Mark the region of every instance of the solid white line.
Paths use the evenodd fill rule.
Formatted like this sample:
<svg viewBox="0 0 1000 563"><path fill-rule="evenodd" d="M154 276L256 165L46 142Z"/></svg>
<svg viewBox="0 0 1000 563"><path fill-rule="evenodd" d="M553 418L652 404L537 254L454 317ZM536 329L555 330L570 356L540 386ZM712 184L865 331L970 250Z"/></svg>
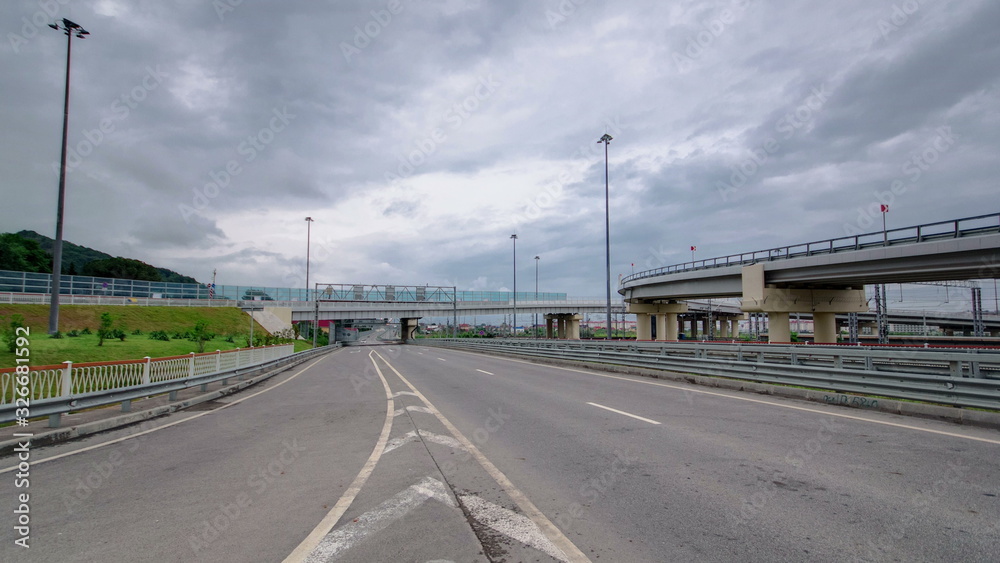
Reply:
<svg viewBox="0 0 1000 563"><path fill-rule="evenodd" d="M991 439L944 431L867 418L858 416L837 413L811 408L779 403L746 397L735 396L728 394L657 382L611 375L545 364L541 364L509 358L495 357L507 361L560 370L647 385L669 388L688 392L714 396L789 409L858 421L959 438L993 444L1000 445L1000 440ZM464 352L470 354L475 354L471 352Z"/></svg>
<svg viewBox="0 0 1000 563"><path fill-rule="evenodd" d="M479 369L476 369L476 371L489 375L494 375L493 373Z"/></svg>
<svg viewBox="0 0 1000 563"><path fill-rule="evenodd" d="M441 361L445 361L446 362L447 360L443 358L438 357L437 359Z"/></svg>
<svg viewBox="0 0 1000 563"><path fill-rule="evenodd" d="M438 419L465 448L518 506L524 514L534 522L541 529L543 534L567 556L566 561L591 563L588 557L551 522L531 500L511 482L507 476L503 473L487 458L480 452L478 448L429 402L395 367L379 354L375 352L396 375L405 384L419 396Z"/></svg>
<svg viewBox="0 0 1000 563"><path fill-rule="evenodd" d="M372 351L369 356L383 384L387 401L387 409L383 429L372 453L354 480L331 510L302 542L284 559L284 563L292 563L304 561L334 527L343 514L350 506L373 471L384 451L392 425L394 410L394 403L389 385L372 355Z"/></svg>
<svg viewBox="0 0 1000 563"><path fill-rule="evenodd" d="M432 477L427 477L420 482L407 488L381 504L374 509L362 515L338 529L327 534L306 559L307 562L323 562L332 561L367 537L382 530L432 498L452 507L456 507L444 484Z"/></svg>
<svg viewBox="0 0 1000 563"><path fill-rule="evenodd" d="M473 495L462 495L458 497L474 519L500 533L541 551L560 561L568 561L566 555L545 536L534 522L525 516L482 499Z"/></svg>
<svg viewBox="0 0 1000 563"><path fill-rule="evenodd" d="M609 407L592 402L588 402L587 404L593 406L613 412L626 416L649 423L656 425L660 425L660 422L639 416L633 414Z"/></svg>
<svg viewBox="0 0 1000 563"><path fill-rule="evenodd" d="M338 350L313 362L287 379L268 388L225 404L216 409L206 411L154 428L76 450L36 460L32 460L31 464L36 465L111 445L135 438L213 413L235 405L281 386L295 378L328 357L339 352ZM17 466L0 469L0 474L16 470Z"/></svg>

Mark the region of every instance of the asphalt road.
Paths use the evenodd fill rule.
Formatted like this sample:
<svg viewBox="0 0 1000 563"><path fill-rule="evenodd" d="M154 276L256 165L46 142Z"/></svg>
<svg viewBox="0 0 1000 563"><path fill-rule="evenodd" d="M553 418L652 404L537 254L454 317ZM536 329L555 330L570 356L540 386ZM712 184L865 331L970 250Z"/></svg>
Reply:
<svg viewBox="0 0 1000 563"><path fill-rule="evenodd" d="M17 469L0 473L0 561L576 561L997 561L1000 545L1000 432L883 414L602 373L538 365L511 359L409 345L348 347L201 410L176 413L139 428L132 427L65 444L31 450L30 488L17 488ZM15 546L18 494L30 492L30 550ZM0 459L0 470L17 464L16 458Z"/></svg>

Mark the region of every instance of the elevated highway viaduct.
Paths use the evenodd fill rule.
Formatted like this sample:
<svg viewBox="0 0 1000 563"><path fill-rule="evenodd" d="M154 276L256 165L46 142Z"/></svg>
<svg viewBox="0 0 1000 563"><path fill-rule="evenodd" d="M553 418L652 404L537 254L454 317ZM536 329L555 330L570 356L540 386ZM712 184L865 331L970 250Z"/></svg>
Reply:
<svg viewBox="0 0 1000 563"><path fill-rule="evenodd" d="M1000 213L881 232L845 237L692 262L637 273L623 279L619 289L629 312L637 315L637 325L644 328L638 337L648 336L651 317L656 317L658 335L669 341L677 338L677 315L687 310L686 300L725 297L742 299L742 311L767 313L770 342L787 342L791 339L789 313L812 313L816 343L835 343L837 336L836 314L869 312L864 286L870 284L1000 278Z"/></svg>

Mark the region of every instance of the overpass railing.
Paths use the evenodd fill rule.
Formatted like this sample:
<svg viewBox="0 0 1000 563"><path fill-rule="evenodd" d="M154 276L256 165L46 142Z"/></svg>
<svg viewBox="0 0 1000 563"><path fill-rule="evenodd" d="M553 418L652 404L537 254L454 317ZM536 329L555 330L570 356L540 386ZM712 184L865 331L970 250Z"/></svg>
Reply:
<svg viewBox="0 0 1000 563"><path fill-rule="evenodd" d="M577 341L510 339L422 339L418 344L450 347L471 351L515 354L524 356L636 367L777 384L804 386L837 394L854 393L977 408L1000 409L1000 351L965 349L886 348L857 346L848 348L817 345L802 346L744 343L732 344L710 343L662 343L627 341Z"/></svg>
<svg viewBox="0 0 1000 563"><path fill-rule="evenodd" d="M625 277L620 281L620 287L631 281L662 275L702 269L753 264L759 262L786 259L896 245L917 243L989 234L1000 233L1000 213L894 229L786 246L688 262L635 273Z"/></svg>

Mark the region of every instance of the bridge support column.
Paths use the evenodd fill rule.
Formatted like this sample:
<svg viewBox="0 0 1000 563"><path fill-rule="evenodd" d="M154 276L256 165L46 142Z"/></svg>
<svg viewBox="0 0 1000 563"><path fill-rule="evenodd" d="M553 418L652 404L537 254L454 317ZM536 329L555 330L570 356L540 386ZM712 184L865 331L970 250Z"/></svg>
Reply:
<svg viewBox="0 0 1000 563"><path fill-rule="evenodd" d="M566 339L566 319L562 316L557 317L557 339Z"/></svg>
<svg viewBox="0 0 1000 563"><path fill-rule="evenodd" d="M698 339L698 320L693 318L690 321L690 337L693 341Z"/></svg>
<svg viewBox="0 0 1000 563"><path fill-rule="evenodd" d="M545 316L546 328L546 339L553 339L553 319L548 315Z"/></svg>
<svg viewBox="0 0 1000 563"><path fill-rule="evenodd" d="M688 304L672 301L667 303L634 303L630 302L626 304L626 313L636 314L637 319L636 340L652 340L652 317L655 316L656 322L657 341L678 340L678 328L683 332L683 322L678 320L678 314L688 312Z"/></svg>
<svg viewBox="0 0 1000 563"><path fill-rule="evenodd" d="M567 339L574 340L580 340L580 321L581 319L580 315L571 315L567 320Z"/></svg>
<svg viewBox="0 0 1000 563"><path fill-rule="evenodd" d="M764 262L742 268L742 309L746 312L763 312L768 314L768 326L769 342L789 342L791 338L789 320L789 313L810 312L819 319L816 324L817 342L820 342L819 338L836 340L836 329L834 313L868 312L867 298L863 289L839 288L823 289L786 287L780 288L766 282L765 277ZM830 315L829 320L823 320L826 314Z"/></svg>
<svg viewBox="0 0 1000 563"><path fill-rule="evenodd" d="M734 338L739 338L739 318L735 318L730 320L731 326L731 336Z"/></svg>
<svg viewBox="0 0 1000 563"><path fill-rule="evenodd" d="M652 340L651 315L646 313L636 313L636 341L647 341Z"/></svg>
<svg viewBox="0 0 1000 563"><path fill-rule="evenodd" d="M657 331L656 341L674 341L678 339L678 315L675 313L664 313L656 315Z"/></svg>
<svg viewBox="0 0 1000 563"><path fill-rule="evenodd" d="M403 342L405 343L414 338L414 334L417 328L417 324L418 318L400 318L400 335Z"/></svg>
<svg viewBox="0 0 1000 563"><path fill-rule="evenodd" d="M768 341L771 343L787 343L791 341L791 335L789 313L785 312L768 312Z"/></svg>
<svg viewBox="0 0 1000 563"><path fill-rule="evenodd" d="M729 323L723 319L718 322L720 326L718 332L719 336L723 338L729 338Z"/></svg>
<svg viewBox="0 0 1000 563"><path fill-rule="evenodd" d="M813 313L814 335L814 342L818 344L831 344L837 342L837 326L835 313L818 313Z"/></svg>
<svg viewBox="0 0 1000 563"><path fill-rule="evenodd" d="M706 318L700 320L701 326L701 334L707 338L711 334L709 324L709 320Z"/></svg>

